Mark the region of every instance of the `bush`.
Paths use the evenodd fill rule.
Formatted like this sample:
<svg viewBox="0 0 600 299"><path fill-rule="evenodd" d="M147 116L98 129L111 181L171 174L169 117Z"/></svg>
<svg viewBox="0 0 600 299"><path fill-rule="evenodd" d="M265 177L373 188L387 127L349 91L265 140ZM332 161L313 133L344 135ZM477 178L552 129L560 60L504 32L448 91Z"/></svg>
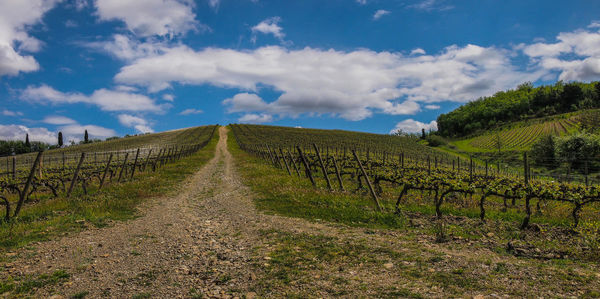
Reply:
<svg viewBox="0 0 600 299"><path fill-rule="evenodd" d="M429 134L426 138L427 143L428 141L429 146L436 147L447 144L447 141L442 137L438 135L433 134Z"/></svg>

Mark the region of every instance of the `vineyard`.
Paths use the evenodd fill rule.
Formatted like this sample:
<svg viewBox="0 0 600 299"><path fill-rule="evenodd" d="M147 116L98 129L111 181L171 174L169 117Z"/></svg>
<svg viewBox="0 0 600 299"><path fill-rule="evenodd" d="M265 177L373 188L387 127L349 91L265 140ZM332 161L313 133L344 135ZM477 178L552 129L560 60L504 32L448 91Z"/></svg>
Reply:
<svg viewBox="0 0 600 299"><path fill-rule="evenodd" d="M154 134L150 134L76 146L25 155L6 157L2 158L2 164L6 168L0 174L0 203L5 209L3 220L7 222L18 216L22 208L27 204L36 202L32 199L32 195L56 197L63 196L70 197L97 191L109 184L113 184L131 180L137 173L159 170L161 166L189 155L204 147L212 137L218 126L204 126Z"/></svg>
<svg viewBox="0 0 600 299"><path fill-rule="evenodd" d="M263 159L291 175L305 177L316 187L324 187L331 191L364 194L372 199L374 209L385 213L392 210L399 215L406 213L405 207L414 204L430 206L439 219L445 212L475 209L481 221L486 221L487 215L517 215L522 230L531 227L533 215L538 219L553 219L552 223L560 223L576 227L582 222L597 221L600 204L600 189L595 185L563 183L532 176L526 158L522 175L501 172L496 168L478 165L472 161L443 155L417 143L412 138L334 131L327 135L326 131L250 125L232 125L234 135L241 149Z"/></svg>
<svg viewBox="0 0 600 299"><path fill-rule="evenodd" d="M461 149L475 151L496 151L500 150L504 151L527 150L541 137L545 135L562 136L584 129L594 131L598 126L598 120L600 113L596 110L581 111L583 112L565 114L547 119L543 119L535 120L529 123L517 123L505 128L501 128L494 132L485 133L485 134L464 140L459 141L454 143Z"/></svg>

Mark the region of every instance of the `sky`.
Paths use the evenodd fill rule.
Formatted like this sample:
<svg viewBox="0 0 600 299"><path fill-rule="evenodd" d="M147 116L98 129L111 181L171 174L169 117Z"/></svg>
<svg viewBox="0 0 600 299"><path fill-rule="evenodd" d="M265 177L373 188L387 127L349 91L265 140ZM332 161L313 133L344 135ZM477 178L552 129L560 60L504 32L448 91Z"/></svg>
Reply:
<svg viewBox="0 0 600 299"><path fill-rule="evenodd" d="M34 140L54 144L59 130L70 140L79 141L87 129L92 139L160 131L210 124L249 123L361 131L386 134L394 131L417 132L436 128L435 119L469 101L528 82L538 85L564 81L600 81L600 0L555 1L473 0L304 0L300 1L230 0L0 0L0 140L23 140L26 133Z"/></svg>

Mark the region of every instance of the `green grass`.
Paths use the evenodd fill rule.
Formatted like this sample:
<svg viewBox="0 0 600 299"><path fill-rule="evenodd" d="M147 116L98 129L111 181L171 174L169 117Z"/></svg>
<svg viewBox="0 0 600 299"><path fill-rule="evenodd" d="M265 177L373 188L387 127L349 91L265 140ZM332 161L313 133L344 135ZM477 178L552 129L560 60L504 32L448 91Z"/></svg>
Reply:
<svg viewBox="0 0 600 299"><path fill-rule="evenodd" d="M209 160L213 157L218 138L217 131L211 141L205 148L190 156L166 165L154 172L148 171L137 175L132 181L119 184L109 185L100 192L93 192L88 195L76 194L69 199L62 197L52 199L42 196L32 196L40 201L24 207L19 217L8 223L0 223L0 248L9 249L17 248L36 241L47 240L67 232L83 230L88 224L98 227L106 226L109 221L133 219L137 214L136 206L151 197L163 196L170 193L176 188L178 183L197 171Z"/></svg>

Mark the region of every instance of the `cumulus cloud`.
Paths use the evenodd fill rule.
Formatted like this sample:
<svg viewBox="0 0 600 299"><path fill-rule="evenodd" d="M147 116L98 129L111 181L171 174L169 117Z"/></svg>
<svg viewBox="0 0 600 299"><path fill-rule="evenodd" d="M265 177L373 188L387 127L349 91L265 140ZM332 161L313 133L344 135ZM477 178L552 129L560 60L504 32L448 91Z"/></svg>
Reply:
<svg viewBox="0 0 600 299"><path fill-rule="evenodd" d="M440 109L440 106L439 105L435 105L431 104L432 105L426 105L425 108L431 110L435 110Z"/></svg>
<svg viewBox="0 0 600 299"><path fill-rule="evenodd" d="M199 114L203 113L203 111L199 109L195 109L191 108L190 109L186 109L180 112L179 114L182 115L186 115Z"/></svg>
<svg viewBox="0 0 600 299"><path fill-rule="evenodd" d="M32 25L39 23L45 13L54 7L61 0L20 0L18 1L0 1L0 77L4 75L16 75L20 72L31 72L39 69L39 65L33 56L25 54L23 52L36 52L40 50L42 43L35 38L28 35L27 28Z"/></svg>
<svg viewBox="0 0 600 299"><path fill-rule="evenodd" d="M118 117L119 123L126 127L135 128L138 132L143 133L153 133L154 131L149 125L149 123L144 119L143 118L127 114L119 114Z"/></svg>
<svg viewBox="0 0 600 299"><path fill-rule="evenodd" d="M258 123L263 123L270 122L274 119L271 115L265 114L246 114L241 117L237 120L241 123L253 123L257 124Z"/></svg>
<svg viewBox="0 0 600 299"><path fill-rule="evenodd" d="M391 12L387 10L380 9L376 11L373 16L373 19L376 20L380 19L382 16L390 14Z"/></svg>
<svg viewBox="0 0 600 299"><path fill-rule="evenodd" d="M408 56L391 52L378 52L362 49L349 52L308 48L292 50L277 46L262 47L257 49L241 51L229 49L211 48L196 51L185 46L178 46L167 49L163 54L138 59L123 67L115 77L116 82L130 85L145 86L153 93L170 87L172 83L196 85L208 84L220 87L236 88L255 93L259 91L257 86L267 86L282 94L278 98L260 102L251 100L250 104L263 108L270 114L294 116L304 113L330 114L351 120L359 120L369 117L375 112L395 115L419 112L421 102L426 103L446 101L464 102L505 89L513 87L525 81L535 81L543 74L539 72L523 73L510 63L511 52L493 47L482 47L475 45L458 46L452 45L435 55ZM243 110L231 105L230 112ZM225 104L237 104L238 99L233 99Z"/></svg>
<svg viewBox="0 0 600 299"><path fill-rule="evenodd" d="M262 21L258 24L251 28L251 30L255 35L256 33L271 34L281 40L285 37L283 30L278 24L282 19L279 17L273 17ZM255 41L257 37L253 36L253 41Z"/></svg>
<svg viewBox="0 0 600 299"><path fill-rule="evenodd" d="M123 21L129 30L140 36L172 36L184 34L191 30L196 30L202 26L195 19L196 15L193 11L194 6L194 2L181 0L146 0L142 1L136 0L95 0L94 4L100 20L104 21L117 20Z"/></svg>
<svg viewBox="0 0 600 299"><path fill-rule="evenodd" d="M424 123L413 119L407 119L403 121L398 123L397 124L394 129L391 130L390 133L391 134L398 132L413 133L420 133L424 128L427 132L431 130L436 131L437 129L437 122L434 120L428 123Z"/></svg>
<svg viewBox="0 0 600 299"><path fill-rule="evenodd" d="M164 110L162 105L156 105L152 99L144 95L137 94L120 91L101 89L95 91L89 96L77 92L65 93L58 91L47 85L43 85L36 87L30 86L21 92L20 99L27 101L45 104L49 103L54 104L68 104L83 103L96 105L105 111L134 111L161 112Z"/></svg>
<svg viewBox="0 0 600 299"><path fill-rule="evenodd" d="M172 102L173 100L174 102L174 97L175 99L174 95L170 94L164 94L162 97L163 100Z"/></svg>
<svg viewBox="0 0 600 299"><path fill-rule="evenodd" d="M56 125L68 125L74 124L78 123L74 120L67 117L61 116L46 116L42 122L49 124Z"/></svg>
<svg viewBox="0 0 600 299"><path fill-rule="evenodd" d="M357 3L361 5L365 5L367 2L367 0L356 0Z"/></svg>
<svg viewBox="0 0 600 299"><path fill-rule="evenodd" d="M559 80L571 81L574 80L587 81L600 79L600 37L599 26L597 22L593 22L589 27L593 30L578 30L571 32L564 32L557 35L555 43L548 43L540 42L529 45L520 44L517 48L522 50L524 54L530 57L533 64L542 69L548 71L557 71Z"/></svg>
<svg viewBox="0 0 600 299"><path fill-rule="evenodd" d="M30 141L38 141L53 144L57 142L57 135L45 128L29 128L25 126L12 124L10 125L0 125L0 140L14 140L12 141L20 140L24 141L27 133L28 134Z"/></svg>

